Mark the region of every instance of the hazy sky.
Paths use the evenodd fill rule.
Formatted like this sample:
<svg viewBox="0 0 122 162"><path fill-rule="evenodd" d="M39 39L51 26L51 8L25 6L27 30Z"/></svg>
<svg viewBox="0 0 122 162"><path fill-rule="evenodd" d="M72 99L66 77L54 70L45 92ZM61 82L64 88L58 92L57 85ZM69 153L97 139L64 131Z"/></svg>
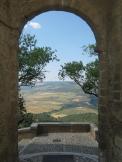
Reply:
<svg viewBox="0 0 122 162"><path fill-rule="evenodd" d="M49 81L53 81L58 80L58 72L60 68L60 65L70 61L78 61L82 60L85 64L93 60L93 58L83 55L82 54L82 46L85 45L96 43L94 35L92 31L85 21L83 20L79 17L74 14L68 12L56 11L49 11L51 12L46 12L36 17L26 24L23 31L25 33L29 33L33 35L36 35L36 38L38 42L38 46L42 47L46 46L50 47L54 50L57 50L56 56L60 59L60 62L53 62L48 65L46 69L48 71L46 74L46 80Z"/></svg>

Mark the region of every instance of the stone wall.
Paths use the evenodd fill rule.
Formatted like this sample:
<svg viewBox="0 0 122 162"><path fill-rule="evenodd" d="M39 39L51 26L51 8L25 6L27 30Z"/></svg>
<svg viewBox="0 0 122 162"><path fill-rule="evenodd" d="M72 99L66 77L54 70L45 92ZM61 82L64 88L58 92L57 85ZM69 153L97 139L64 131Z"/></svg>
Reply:
<svg viewBox="0 0 122 162"><path fill-rule="evenodd" d="M85 132L90 132L91 128L90 124L88 123L72 123L68 122L70 123L64 123L56 122L54 123L38 123L37 126L37 136L44 135L42 134L55 133L70 132L74 133L77 132L82 132L80 133Z"/></svg>
<svg viewBox="0 0 122 162"><path fill-rule="evenodd" d="M45 123L41 122L43 123L33 123L30 127L26 128L19 129L18 132L18 141L21 141L23 139L31 139L38 136L48 136L49 133L89 133L89 135L91 135L95 140L97 139L96 134L97 134L97 130L96 126L92 125L94 124L84 123L75 123L67 122L63 123L59 122L49 122Z"/></svg>
<svg viewBox="0 0 122 162"><path fill-rule="evenodd" d="M101 51L99 55L100 59L100 87L99 110L99 140L101 155L101 162L104 156L104 162L122 162L122 42L121 38L122 32L122 0L55 0L1 0L0 3L0 131L0 158L1 162L18 162L17 153L17 128L16 121L17 99L17 60L16 58L18 39L24 25L27 21L31 19L35 16L46 11L51 10L62 10L72 12L78 15L84 19L90 26L94 32L96 38L97 44L97 48Z"/></svg>
<svg viewBox="0 0 122 162"><path fill-rule="evenodd" d="M36 129L33 129L30 127L26 128L20 129L18 131L18 142L22 140L23 139L31 139L35 137L36 137Z"/></svg>
<svg viewBox="0 0 122 162"><path fill-rule="evenodd" d="M106 52L106 56L104 60L105 62L106 60L106 65L103 71L103 74L106 70L107 74L103 76L102 82L105 78L107 78L105 86L104 84L103 84L104 88L106 85L107 88L103 90L105 91L101 91L100 112L100 124L101 122L100 133L101 133L100 137L101 143L100 141L101 149L103 150L106 161L118 162L122 162L122 42L121 38L122 32L122 1L120 0L116 0L118 1L113 1L111 10L109 10L109 13L107 27L107 33Z"/></svg>

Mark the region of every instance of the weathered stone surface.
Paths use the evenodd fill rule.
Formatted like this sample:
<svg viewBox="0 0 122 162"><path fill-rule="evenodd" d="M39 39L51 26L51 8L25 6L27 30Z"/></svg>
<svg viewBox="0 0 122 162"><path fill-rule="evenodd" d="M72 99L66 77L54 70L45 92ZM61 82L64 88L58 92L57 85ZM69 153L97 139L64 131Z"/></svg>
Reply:
<svg viewBox="0 0 122 162"><path fill-rule="evenodd" d="M94 155L84 154L68 153L69 152L63 153L57 152L55 153L46 153L40 154L42 153L38 154L40 153L36 154L26 155L20 158L20 162L98 162L98 157Z"/></svg>
<svg viewBox="0 0 122 162"><path fill-rule="evenodd" d="M99 118L99 128L100 150L103 157L104 155L105 162L121 162L122 160L121 153L122 155L122 150L120 149L122 144L115 143L114 139L118 136L122 138L122 85L122 19L122 0L56 0L0 0L0 131L0 162L17 162L17 133L16 118L17 96L17 62L16 58L17 48L17 43L19 35L25 23L33 17L45 11L50 10L62 10L72 12L82 17L91 27L96 37L97 44L97 48L101 51L99 55L100 61L100 88L105 89L105 91L100 91Z"/></svg>
<svg viewBox="0 0 122 162"><path fill-rule="evenodd" d="M92 137L90 133L49 133L48 136L44 136L36 137L29 141L25 140L20 141L19 143L20 153L19 151L20 156L23 155L36 153L49 152L67 152L84 153L94 155L98 155L98 144L96 140ZM55 141L55 139L58 139L58 141Z"/></svg>

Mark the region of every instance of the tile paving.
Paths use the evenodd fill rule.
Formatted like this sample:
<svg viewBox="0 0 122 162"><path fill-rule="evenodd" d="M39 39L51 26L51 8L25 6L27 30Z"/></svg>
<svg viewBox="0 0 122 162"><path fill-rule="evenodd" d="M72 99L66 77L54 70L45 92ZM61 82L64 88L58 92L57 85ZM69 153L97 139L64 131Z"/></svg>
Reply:
<svg viewBox="0 0 122 162"><path fill-rule="evenodd" d="M98 145L96 141L87 133L51 133L47 136L36 137L31 140L22 140L19 144L19 151L21 162L94 162L98 162ZM53 156L52 154L53 152ZM63 152L63 156L62 154Z"/></svg>

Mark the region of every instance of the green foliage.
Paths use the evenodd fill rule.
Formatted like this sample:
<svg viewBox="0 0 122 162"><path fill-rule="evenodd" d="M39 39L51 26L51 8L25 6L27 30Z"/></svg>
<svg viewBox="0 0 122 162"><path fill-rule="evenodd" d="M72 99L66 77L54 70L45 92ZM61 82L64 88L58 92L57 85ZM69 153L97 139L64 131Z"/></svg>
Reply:
<svg viewBox="0 0 122 162"><path fill-rule="evenodd" d="M34 122L33 115L32 113L25 113L23 117L23 120L18 124L18 128L29 127L30 127L30 125Z"/></svg>
<svg viewBox="0 0 122 162"><path fill-rule="evenodd" d="M85 93L95 95L97 98L98 96L98 90L99 86L98 88L99 84L98 86L99 82L99 62L97 58L94 62L88 63L85 67L85 78L83 83L82 88Z"/></svg>
<svg viewBox="0 0 122 162"><path fill-rule="evenodd" d="M19 92L18 102L18 106L19 104L20 111L22 114L26 113L25 102L23 97Z"/></svg>
<svg viewBox="0 0 122 162"><path fill-rule="evenodd" d="M62 67L61 65L61 69L58 74L60 79L63 80L67 77L68 77L72 80L78 85L79 85L84 92L88 94L93 95L97 97L98 97L98 92L99 76L99 62L97 58L95 61L87 64L88 65L82 65L84 64L80 61L81 62L74 62L65 63ZM85 53L92 56L97 54L95 51L94 53L95 45L88 45L90 46L85 46L83 50L84 50L84 54Z"/></svg>
<svg viewBox="0 0 122 162"><path fill-rule="evenodd" d="M34 115L34 121L37 122L51 122L58 121L50 115L50 113L45 112L43 113L42 113Z"/></svg>
<svg viewBox="0 0 122 162"><path fill-rule="evenodd" d="M34 115L34 121L37 122L57 122L55 121L60 122L87 122L92 123L98 125L98 115L95 113L88 113L78 114L74 114L63 117L57 119L53 118L50 114L45 112L46 113L42 113Z"/></svg>
<svg viewBox="0 0 122 162"><path fill-rule="evenodd" d="M44 48L37 47L37 41L35 38L35 36L32 36L29 34L25 35L22 35L20 38L19 42L18 61L19 65L18 72L18 79L19 83L18 87L19 91L18 102L18 127L25 127L29 126L32 122L33 121L33 117L32 114L26 112L25 104L24 99L21 95L20 92L20 87L24 85L25 86L34 86L36 81L38 80L43 81L43 80L45 77L45 68L48 63L55 60L58 61L57 57L55 54L56 51L54 51L49 47L42 47Z"/></svg>
<svg viewBox="0 0 122 162"><path fill-rule="evenodd" d="M25 102L23 97L19 92L18 101L18 111L17 116L18 124L18 128L27 127L28 127L32 124L33 120L33 115L31 113L27 113L25 105Z"/></svg>
<svg viewBox="0 0 122 162"><path fill-rule="evenodd" d="M85 44L82 48L83 50L82 54L84 55L88 55L92 57L93 56L98 56L98 53L94 51L96 51L96 45L94 44L90 44L86 46Z"/></svg>
<svg viewBox="0 0 122 162"><path fill-rule="evenodd" d="M67 116L61 118L60 120L64 122L87 122L92 123L98 125L98 115L94 113L85 113L83 114L75 114Z"/></svg>
<svg viewBox="0 0 122 162"><path fill-rule="evenodd" d="M98 115L95 113L90 113L74 114L63 117L60 118L60 117L57 119L51 116L50 113L46 112L43 113L37 114L32 115L34 116L33 120L34 118L34 122L87 122L92 123L97 125L98 123Z"/></svg>
<svg viewBox="0 0 122 162"><path fill-rule="evenodd" d="M47 64L51 61L55 61L54 60L58 61L57 57L55 54L56 51L54 51L49 47L41 47L43 48L37 47L37 41L35 38L35 36L32 36L29 34L25 35L23 35L20 37L19 44L19 51L18 55L19 65L19 83L21 86L24 85L34 85L37 79L42 81L45 77L45 68Z"/></svg>
<svg viewBox="0 0 122 162"><path fill-rule="evenodd" d="M65 63L64 66L61 66L61 69L58 74L59 78L64 80L67 76L72 80L74 81L79 85L81 85L82 82L84 77L83 74L85 68L84 67L82 62L80 61L81 62L72 61L74 62Z"/></svg>

